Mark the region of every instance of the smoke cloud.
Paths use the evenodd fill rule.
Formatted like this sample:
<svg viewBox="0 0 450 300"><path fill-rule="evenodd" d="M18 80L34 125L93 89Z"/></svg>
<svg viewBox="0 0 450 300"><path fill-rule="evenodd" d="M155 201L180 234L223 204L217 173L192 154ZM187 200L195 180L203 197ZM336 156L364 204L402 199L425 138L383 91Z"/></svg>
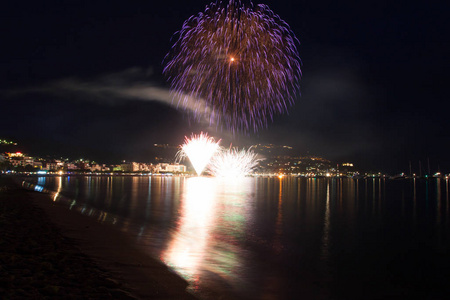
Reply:
<svg viewBox="0 0 450 300"><path fill-rule="evenodd" d="M152 70L145 70L141 68L131 68L120 72L114 73L106 74L90 79L84 80L74 77L51 81L40 86L8 90L3 93L9 97L20 96L26 94L40 93L56 95L60 97L71 96L80 96L79 99L109 103L117 101L133 100L146 101L155 101L189 113L194 113L198 116L207 116L211 111L204 100L187 95L180 96L171 92L168 88L159 86L149 80ZM207 117L209 124L210 122L210 116ZM198 120L205 122L207 120Z"/></svg>

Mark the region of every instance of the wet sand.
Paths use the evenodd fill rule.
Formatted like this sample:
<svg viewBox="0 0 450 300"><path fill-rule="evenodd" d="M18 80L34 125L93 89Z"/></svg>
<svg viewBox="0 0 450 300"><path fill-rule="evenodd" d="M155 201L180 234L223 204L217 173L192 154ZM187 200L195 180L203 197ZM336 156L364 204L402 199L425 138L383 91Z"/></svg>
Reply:
<svg viewBox="0 0 450 300"><path fill-rule="evenodd" d="M187 282L174 273L161 262L153 258L135 245L131 238L110 225L101 224L89 217L70 210L52 201L49 195L21 189L11 183L10 178L2 177L0 181L0 233L2 237L0 244L0 293L12 299L27 298L41 299L50 298L97 299L196 299L192 295L186 292Z"/></svg>

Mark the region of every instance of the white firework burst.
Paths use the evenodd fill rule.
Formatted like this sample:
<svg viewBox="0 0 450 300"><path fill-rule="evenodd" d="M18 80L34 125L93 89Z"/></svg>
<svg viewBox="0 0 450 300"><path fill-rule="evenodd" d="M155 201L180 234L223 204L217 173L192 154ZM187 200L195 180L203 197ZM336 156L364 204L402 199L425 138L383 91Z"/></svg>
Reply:
<svg viewBox="0 0 450 300"><path fill-rule="evenodd" d="M243 177L249 174L254 170L258 163L260 159L257 158L257 154L252 151L251 148L247 149L240 150L236 148L231 148L227 150L223 149L217 153L212 158L208 168L212 174L217 177L221 177L234 178Z"/></svg>
<svg viewBox="0 0 450 300"><path fill-rule="evenodd" d="M205 133L202 132L198 135L192 134L191 138L185 137L185 143L179 147L182 148L178 151L177 156L180 161L183 157L188 157L194 168L198 176L201 174L210 161L212 156L219 150L219 146L220 140L216 142L214 138L210 137Z"/></svg>

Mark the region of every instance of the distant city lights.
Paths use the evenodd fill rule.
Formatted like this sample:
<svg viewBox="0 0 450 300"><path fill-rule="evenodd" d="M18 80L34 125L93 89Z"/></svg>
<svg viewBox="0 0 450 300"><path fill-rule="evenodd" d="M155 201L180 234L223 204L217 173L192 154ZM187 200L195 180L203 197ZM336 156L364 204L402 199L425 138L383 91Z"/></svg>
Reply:
<svg viewBox="0 0 450 300"><path fill-rule="evenodd" d="M13 174L62 175L75 174L163 176L199 176L203 175L208 176L232 178L241 178L245 176L266 177L284 177L289 176L309 178L350 178L357 179L378 178L401 179L430 179L434 178L448 180L450 175L446 169L443 173L440 169L432 172L430 167L426 173L421 169L417 172L410 167L409 172L390 174L379 172L365 172L358 169L357 165L349 161L336 163L316 155L300 155L293 151L293 147L285 145L265 144L257 144L245 149L220 147L220 139L216 140L202 132L198 134L192 134L190 138L186 137L184 145L152 144L155 148L160 148L157 156L153 157L153 162L147 162L122 161L117 164L109 164L99 163L88 158L79 158L75 160L61 157L35 157L23 152L17 147L3 147L7 149L15 149L14 151L0 152L0 174ZM193 169L189 170L189 166L184 163L180 163L183 158L187 158L191 161ZM0 138L0 145L16 144Z"/></svg>
<svg viewBox="0 0 450 300"><path fill-rule="evenodd" d="M10 157L24 157L24 156L21 152L18 152L14 153L5 153Z"/></svg>
<svg viewBox="0 0 450 300"><path fill-rule="evenodd" d="M17 143L15 142L4 139L0 139L0 145L17 145Z"/></svg>

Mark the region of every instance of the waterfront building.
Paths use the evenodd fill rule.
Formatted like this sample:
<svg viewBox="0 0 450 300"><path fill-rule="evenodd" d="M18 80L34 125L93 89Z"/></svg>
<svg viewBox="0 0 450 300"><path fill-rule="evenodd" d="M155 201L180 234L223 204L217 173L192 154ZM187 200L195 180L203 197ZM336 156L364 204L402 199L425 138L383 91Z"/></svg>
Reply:
<svg viewBox="0 0 450 300"><path fill-rule="evenodd" d="M69 170L76 170L78 167L73 163L66 162L64 165L64 169Z"/></svg>
<svg viewBox="0 0 450 300"><path fill-rule="evenodd" d="M42 162L38 161L33 161L32 166L35 168L42 169L43 165Z"/></svg>
<svg viewBox="0 0 450 300"><path fill-rule="evenodd" d="M92 164L89 169L92 171L90 172L101 172L110 171L110 168L108 167L104 164Z"/></svg>
<svg viewBox="0 0 450 300"><path fill-rule="evenodd" d="M128 162L126 163L122 163L121 166L121 170L124 172L135 172L139 171L139 163L135 162Z"/></svg>
<svg viewBox="0 0 450 300"><path fill-rule="evenodd" d="M153 164L149 163L150 164L144 163L139 163L139 171L142 172L153 172L154 168Z"/></svg>
<svg viewBox="0 0 450 300"><path fill-rule="evenodd" d="M179 164L172 164L164 163L160 163L156 165L155 168L154 172L157 173L182 173L186 172L186 166Z"/></svg>
<svg viewBox="0 0 450 300"><path fill-rule="evenodd" d="M43 164L43 168L46 170L62 170L64 168L64 164L63 162L58 160L53 160L55 161L48 161Z"/></svg>

